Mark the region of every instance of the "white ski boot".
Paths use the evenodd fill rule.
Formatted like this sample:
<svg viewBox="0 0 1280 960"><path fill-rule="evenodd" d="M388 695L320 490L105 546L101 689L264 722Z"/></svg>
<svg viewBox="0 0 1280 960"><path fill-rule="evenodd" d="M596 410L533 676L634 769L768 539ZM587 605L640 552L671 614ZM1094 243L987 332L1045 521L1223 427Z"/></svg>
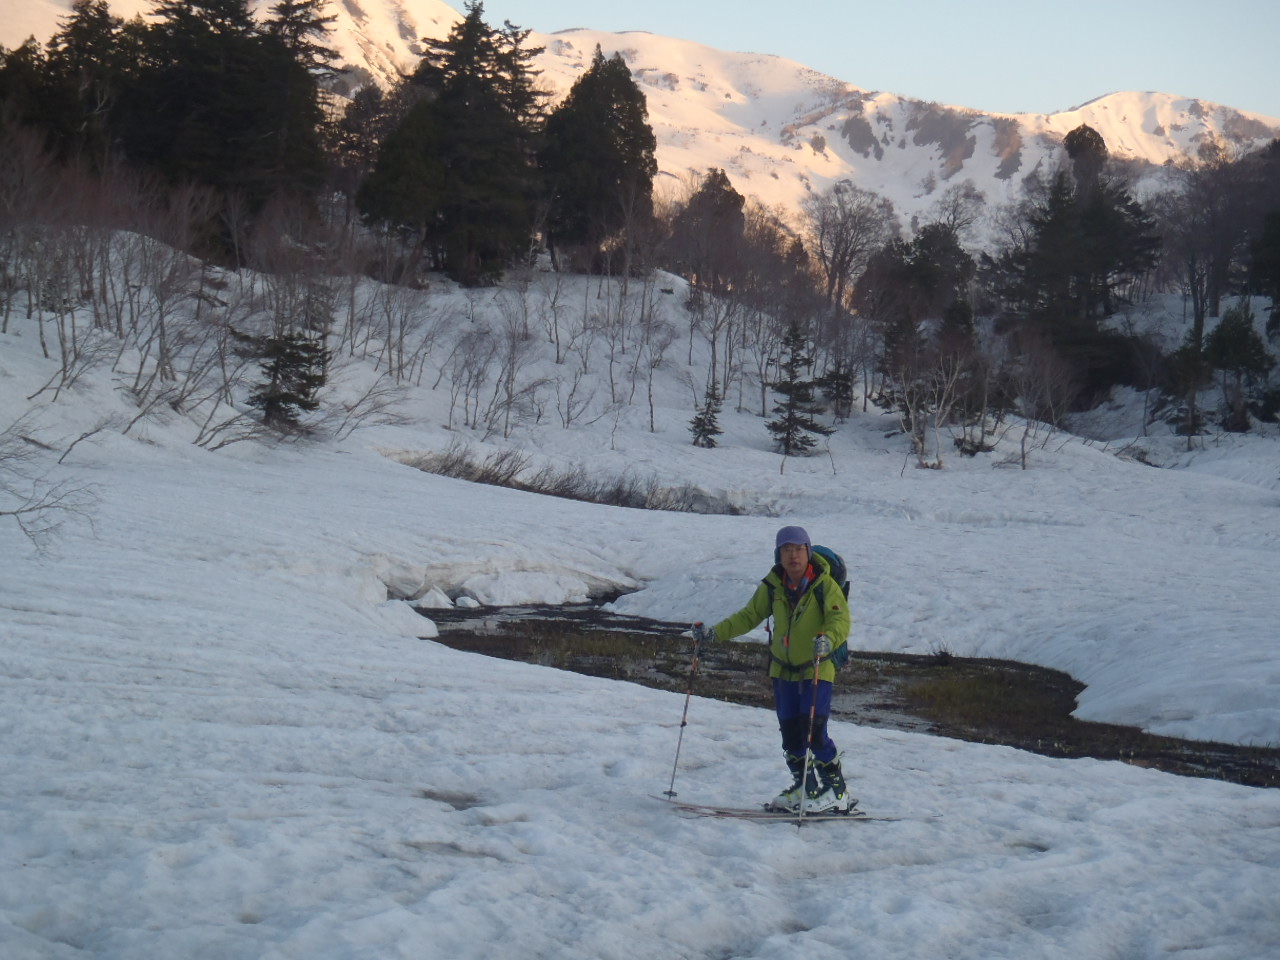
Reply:
<svg viewBox="0 0 1280 960"><path fill-rule="evenodd" d="M806 814L815 813L829 813L847 814L856 806L857 800L848 794L847 785L841 769L840 756L827 763L814 762L819 783L812 786L806 793L803 803L803 809Z"/></svg>
<svg viewBox="0 0 1280 960"><path fill-rule="evenodd" d="M802 782L804 777L804 758L797 758L789 754L785 754L787 765L792 775L792 784L766 805L766 809L784 812L798 812L802 801L806 793L818 790L818 784L814 770L809 770L809 791L805 790Z"/></svg>

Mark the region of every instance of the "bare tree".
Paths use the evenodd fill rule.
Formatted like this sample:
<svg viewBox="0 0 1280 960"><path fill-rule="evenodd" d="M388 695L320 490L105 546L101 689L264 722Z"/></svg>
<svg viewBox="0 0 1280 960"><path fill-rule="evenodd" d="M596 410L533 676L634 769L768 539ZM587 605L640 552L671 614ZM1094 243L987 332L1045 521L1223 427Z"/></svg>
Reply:
<svg viewBox="0 0 1280 960"><path fill-rule="evenodd" d="M563 341L562 317L565 307L564 276L558 271L549 271L540 274L534 285L537 299L533 310L542 323L549 341L554 347L556 364L562 364L566 358Z"/></svg>
<svg viewBox="0 0 1280 960"><path fill-rule="evenodd" d="M2 123L0 131L0 298L3 302L3 312L0 316L0 333L7 333L16 296L21 291L26 293L29 315L38 294L38 279L30 275L28 268L39 265L39 257L32 258L35 245L39 243L45 211L57 194L56 170L52 159L44 149L40 136L13 123Z"/></svg>
<svg viewBox="0 0 1280 960"><path fill-rule="evenodd" d="M939 224L960 241L972 241L986 205L986 197L976 186L972 180L966 180L962 183L950 185L928 210L926 222Z"/></svg>
<svg viewBox="0 0 1280 960"><path fill-rule="evenodd" d="M46 551L52 537L66 520L75 517L91 521L90 512L97 500L91 486L70 479L58 480L53 477L52 468L41 462L54 452L53 447L35 438L35 422L29 413L7 426L0 434L0 519L11 519L38 551ZM77 443L103 428L103 424L82 435L62 454L63 458Z"/></svg>
<svg viewBox="0 0 1280 960"><path fill-rule="evenodd" d="M731 345L735 338L736 328L740 326L744 313L742 300L728 292L722 295L695 288L691 293L691 304L690 319L691 331L696 331L702 335L710 350L709 380L716 380L719 384L718 393L723 397L729 392L732 373Z"/></svg>
<svg viewBox="0 0 1280 960"><path fill-rule="evenodd" d="M520 418L520 407L526 404L532 406L533 397L546 381L539 379L524 381L520 374L536 358L532 340L528 337L521 321L516 317L509 317L500 335L494 338L494 354L498 362L498 374L494 381L492 393L483 415L477 419L482 421L485 429L484 439L500 431L503 438L508 438L514 425Z"/></svg>
<svg viewBox="0 0 1280 960"><path fill-rule="evenodd" d="M378 425L400 425L409 423L410 419L399 409L405 398L405 389L387 371L378 376L355 400L339 399L324 403L326 412L318 426L340 440L362 427ZM330 367L330 385L342 379L342 371Z"/></svg>
<svg viewBox="0 0 1280 960"><path fill-rule="evenodd" d="M634 359L630 374L632 388L628 402L634 402L636 388L642 379L645 384L649 415L650 432L656 432L654 382L656 372L663 365L667 351L675 340L677 333L675 328L662 314L655 299L656 283L654 274L648 273L638 292L640 316L637 326L639 336L633 350Z"/></svg>
<svg viewBox="0 0 1280 960"><path fill-rule="evenodd" d="M446 429L453 429L454 417L457 407L461 402L463 426L478 425L481 389L490 379L490 368L498 354L498 347L494 338L486 328L468 329L456 342L453 350L442 366L437 386L447 371L450 383L450 406Z"/></svg>
<svg viewBox="0 0 1280 960"><path fill-rule="evenodd" d="M1021 418L1018 454L1015 459L1023 470L1028 469L1030 452L1045 445L1056 431L1078 391L1070 366L1044 338L1024 338L1019 347L1019 353L1010 364L1007 373L1008 384L1015 395L1015 407Z"/></svg>
<svg viewBox="0 0 1280 960"><path fill-rule="evenodd" d="M872 191L857 187L847 181L842 181L823 194L809 196L802 204L812 249L823 274L828 304L843 308L849 290L873 253L900 233L900 227L892 202Z"/></svg>
<svg viewBox="0 0 1280 960"><path fill-rule="evenodd" d="M961 385L966 369L965 359L960 353L946 351L937 351L920 358L923 362L919 369L902 372L901 400L902 422L911 440L919 468L943 469L944 463L942 439L945 427L952 422L952 417L961 393Z"/></svg>

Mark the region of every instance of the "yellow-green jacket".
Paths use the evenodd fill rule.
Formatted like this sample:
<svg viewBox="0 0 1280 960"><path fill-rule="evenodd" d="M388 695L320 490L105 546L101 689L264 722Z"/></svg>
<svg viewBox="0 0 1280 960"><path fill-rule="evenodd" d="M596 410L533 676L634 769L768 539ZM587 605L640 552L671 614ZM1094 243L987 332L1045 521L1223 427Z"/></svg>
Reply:
<svg viewBox="0 0 1280 960"><path fill-rule="evenodd" d="M712 629L718 641L725 641L749 632L770 615L774 619L770 639L771 664L769 676L786 680L801 680L811 678L814 655L813 642L817 635L825 633L834 649L846 643L851 625L850 611L840 585L831 577L828 563L820 554L811 554L811 562L816 575L793 608L788 599L781 566L775 566L762 581L745 607L715 625ZM819 667L818 679L832 681L835 675L835 666L827 658Z"/></svg>

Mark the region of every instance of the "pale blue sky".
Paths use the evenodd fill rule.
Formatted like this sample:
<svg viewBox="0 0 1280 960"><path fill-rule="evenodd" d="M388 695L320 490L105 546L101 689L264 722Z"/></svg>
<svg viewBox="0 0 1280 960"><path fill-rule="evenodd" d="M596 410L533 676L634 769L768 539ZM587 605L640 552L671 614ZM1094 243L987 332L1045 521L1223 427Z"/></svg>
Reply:
<svg viewBox="0 0 1280 960"><path fill-rule="evenodd" d="M787 57L859 87L994 112L1057 112L1117 90L1151 90L1205 99L1280 119L1280 2L1276 0L1058 0L972 0L813 0L806 2L739 0L484 0L485 21L497 26L505 20L546 33L575 26L615 31L636 29L691 40L724 50L769 53Z"/></svg>

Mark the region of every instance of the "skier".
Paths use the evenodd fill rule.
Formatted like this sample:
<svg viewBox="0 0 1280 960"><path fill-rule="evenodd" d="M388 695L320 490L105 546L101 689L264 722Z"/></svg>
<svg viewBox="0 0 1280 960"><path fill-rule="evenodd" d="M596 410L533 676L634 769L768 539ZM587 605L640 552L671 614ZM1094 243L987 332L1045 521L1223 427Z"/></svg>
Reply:
<svg viewBox="0 0 1280 960"><path fill-rule="evenodd" d="M726 641L748 632L770 616L774 619L770 634L770 673L785 759L794 781L766 806L773 809L804 813L849 812L856 803L848 794L837 748L827 731L836 665L842 665L848 658L847 640L851 621L846 598L825 557L813 551L808 533L800 526L784 526L776 535L774 565L742 609L708 629L697 623L692 630L696 644L705 640ZM807 755L811 749L814 761L806 773Z"/></svg>

